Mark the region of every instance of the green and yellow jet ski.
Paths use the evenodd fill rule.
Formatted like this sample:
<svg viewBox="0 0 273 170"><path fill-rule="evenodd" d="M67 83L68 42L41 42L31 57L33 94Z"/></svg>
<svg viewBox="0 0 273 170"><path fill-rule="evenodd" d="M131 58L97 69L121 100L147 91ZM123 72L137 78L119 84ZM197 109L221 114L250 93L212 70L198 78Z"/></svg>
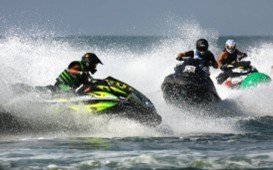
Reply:
<svg viewBox="0 0 273 170"><path fill-rule="evenodd" d="M63 112L66 110L73 113L74 112L85 114L96 115L113 115L127 118L135 120L147 125L155 126L161 124L161 116L157 113L155 108L152 102L144 95L134 88L123 82L112 77L108 77L102 80L94 79L88 83L78 88L75 93L60 93L52 91L50 86L44 87L36 87L31 89L37 92L41 92L41 100L37 101L32 101L37 105L41 104L43 105L49 105L54 111L59 110ZM21 84L19 88L29 91L30 87L26 85ZM45 93L45 91L50 91L50 93ZM17 87L18 90L18 84Z"/></svg>

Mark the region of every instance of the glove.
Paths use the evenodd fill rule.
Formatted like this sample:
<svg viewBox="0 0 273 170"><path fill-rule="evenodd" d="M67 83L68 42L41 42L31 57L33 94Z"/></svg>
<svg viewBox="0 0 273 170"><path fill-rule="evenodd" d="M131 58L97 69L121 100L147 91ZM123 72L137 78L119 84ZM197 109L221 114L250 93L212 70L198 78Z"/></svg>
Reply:
<svg viewBox="0 0 273 170"><path fill-rule="evenodd" d="M78 74L81 75L85 74L88 75L88 72L86 71L79 71Z"/></svg>
<svg viewBox="0 0 273 170"><path fill-rule="evenodd" d="M244 53L237 59L240 61L244 58L248 56L246 55L248 54Z"/></svg>
<svg viewBox="0 0 273 170"><path fill-rule="evenodd" d="M175 60L181 61L184 59L179 56L175 58L177 59Z"/></svg>
<svg viewBox="0 0 273 170"><path fill-rule="evenodd" d="M220 68L222 71L228 70L227 69L226 65L221 65Z"/></svg>

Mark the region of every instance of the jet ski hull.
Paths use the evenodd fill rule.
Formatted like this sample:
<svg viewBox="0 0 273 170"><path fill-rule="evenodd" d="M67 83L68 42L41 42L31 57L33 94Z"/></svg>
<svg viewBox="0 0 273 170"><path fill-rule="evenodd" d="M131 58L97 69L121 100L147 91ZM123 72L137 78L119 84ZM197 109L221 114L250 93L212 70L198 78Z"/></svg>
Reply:
<svg viewBox="0 0 273 170"><path fill-rule="evenodd" d="M72 101L71 103L71 100L65 101L67 99L63 98L59 98L57 99L47 100L41 103L43 106L48 105L53 109L51 110L60 110L74 114L73 113L89 114L91 116L110 115L131 119L137 121L146 125L148 125L155 126L160 124L161 122L161 116L157 114L156 110L154 108L144 107L140 105L123 100L107 99L109 100L101 99L97 99L91 98L87 100L81 101Z"/></svg>
<svg viewBox="0 0 273 170"><path fill-rule="evenodd" d="M171 74L165 78L161 87L163 92L163 96L166 101L172 103L180 105L187 105L191 104L195 105L213 102L217 102L221 100L217 93L217 92L212 81L208 78L205 79L194 75L186 74L181 75Z"/></svg>
<svg viewBox="0 0 273 170"><path fill-rule="evenodd" d="M236 69L239 71L234 73L232 70L228 71L228 73L223 72L216 78L219 84L222 84L227 87L233 89L246 89L255 87L260 84L265 84L271 82L271 78L267 75L258 71L255 67L252 66L245 70L243 69Z"/></svg>
<svg viewBox="0 0 273 170"><path fill-rule="evenodd" d="M248 75L243 80L240 84L240 88L243 89L245 89L249 88L254 87L260 84L266 84L271 82L271 78L267 75L263 73L257 72L256 73L252 73Z"/></svg>
<svg viewBox="0 0 273 170"><path fill-rule="evenodd" d="M209 76L208 66L205 66L202 60L191 58L184 58L182 64L177 65L174 69L175 73L170 75L165 78L163 82L161 87L163 92L163 96L167 102L175 104L176 106L189 107L194 106L194 107L198 106L202 106L205 104L221 101L220 97L219 97L214 85Z"/></svg>

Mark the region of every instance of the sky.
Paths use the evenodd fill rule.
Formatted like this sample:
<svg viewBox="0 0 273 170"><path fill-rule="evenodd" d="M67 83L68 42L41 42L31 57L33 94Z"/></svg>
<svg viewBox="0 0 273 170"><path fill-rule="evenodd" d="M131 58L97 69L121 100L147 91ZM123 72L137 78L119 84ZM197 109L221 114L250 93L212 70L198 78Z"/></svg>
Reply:
<svg viewBox="0 0 273 170"><path fill-rule="evenodd" d="M168 35L175 31L174 27L178 27L186 22L191 22L199 25L204 29L211 29L216 31L221 35L273 35L273 0L0 0L0 35L4 35L8 32L17 31L22 31L29 32L38 30L63 35L158 35Z"/></svg>

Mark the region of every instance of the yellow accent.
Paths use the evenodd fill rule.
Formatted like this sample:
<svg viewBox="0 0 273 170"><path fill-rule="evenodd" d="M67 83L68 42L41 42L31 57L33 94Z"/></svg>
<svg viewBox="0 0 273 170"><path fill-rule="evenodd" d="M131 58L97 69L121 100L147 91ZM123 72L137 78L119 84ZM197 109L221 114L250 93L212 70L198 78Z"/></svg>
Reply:
<svg viewBox="0 0 273 170"><path fill-rule="evenodd" d="M115 85L124 90L125 89L128 87L124 84L122 84L118 82L117 81Z"/></svg>
<svg viewBox="0 0 273 170"><path fill-rule="evenodd" d="M116 96L111 94L111 93L100 91L96 91L89 93L90 96L100 99L107 98L110 99L108 98L113 99L118 99Z"/></svg>
<svg viewBox="0 0 273 170"><path fill-rule="evenodd" d="M101 102L99 103L92 104L82 105L72 105L68 107L71 109L77 111L81 111L89 113L94 113L92 114L103 111L106 109L113 107L118 103L116 102Z"/></svg>
<svg viewBox="0 0 273 170"><path fill-rule="evenodd" d="M113 86L111 86L111 89L116 92L123 93L121 94L125 94L127 93L118 88Z"/></svg>
<svg viewBox="0 0 273 170"><path fill-rule="evenodd" d="M126 85L122 83L109 80L105 80L111 84L113 84L120 88L124 90L127 88L127 85Z"/></svg>
<svg viewBox="0 0 273 170"><path fill-rule="evenodd" d="M110 91L109 87L107 86L102 85L98 85L97 87L98 89Z"/></svg>

